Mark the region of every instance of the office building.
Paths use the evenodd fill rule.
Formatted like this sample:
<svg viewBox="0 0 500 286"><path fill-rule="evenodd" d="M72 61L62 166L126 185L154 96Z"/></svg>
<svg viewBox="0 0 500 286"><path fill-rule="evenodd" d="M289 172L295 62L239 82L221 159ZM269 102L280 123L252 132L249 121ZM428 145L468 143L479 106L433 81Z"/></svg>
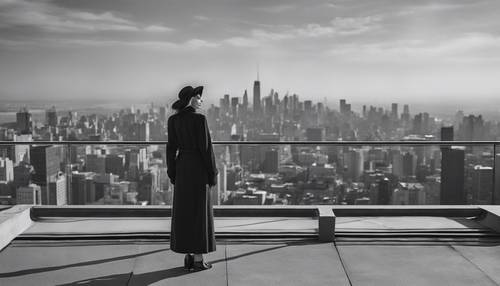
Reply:
<svg viewBox="0 0 500 286"><path fill-rule="evenodd" d="M465 152L463 149L455 148L442 148L441 163L441 185L440 204L446 205L453 204L459 205L467 203L464 188L464 172Z"/></svg>
<svg viewBox="0 0 500 286"><path fill-rule="evenodd" d="M24 204L41 205L42 203L41 192L41 187L35 184L30 184L30 185L17 188L16 193L16 203L19 204Z"/></svg>

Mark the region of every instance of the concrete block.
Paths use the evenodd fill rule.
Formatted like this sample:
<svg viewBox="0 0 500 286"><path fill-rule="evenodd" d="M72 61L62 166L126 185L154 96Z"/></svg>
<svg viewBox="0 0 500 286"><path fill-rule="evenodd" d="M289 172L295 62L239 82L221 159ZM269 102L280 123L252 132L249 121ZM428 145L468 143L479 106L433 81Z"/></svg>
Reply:
<svg viewBox="0 0 500 286"><path fill-rule="evenodd" d="M318 221L318 226L319 240L323 242L333 242L335 239L335 224L336 218L332 206L327 205L323 206L319 205L318 208L318 215L319 213Z"/></svg>
<svg viewBox="0 0 500 286"><path fill-rule="evenodd" d="M493 230L498 233L500 233L500 206L480 206L481 209L484 210L485 214L481 220L479 222L480 224Z"/></svg>
<svg viewBox="0 0 500 286"><path fill-rule="evenodd" d="M0 212L0 251L6 247L11 241L30 227L34 223L31 219L30 214L31 205L16 205L9 209Z"/></svg>

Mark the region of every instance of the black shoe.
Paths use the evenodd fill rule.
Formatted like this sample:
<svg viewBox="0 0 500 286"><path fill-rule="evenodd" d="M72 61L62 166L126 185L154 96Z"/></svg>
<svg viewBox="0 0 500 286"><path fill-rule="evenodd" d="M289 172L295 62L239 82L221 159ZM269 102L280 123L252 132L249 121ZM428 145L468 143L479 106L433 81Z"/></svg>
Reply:
<svg viewBox="0 0 500 286"><path fill-rule="evenodd" d="M191 270L193 268L194 260L194 255L188 254L186 254L184 260L184 269L187 270Z"/></svg>
<svg viewBox="0 0 500 286"><path fill-rule="evenodd" d="M193 264L193 269L196 271L204 270L212 268L212 265L210 263L204 262L203 260L201 261L195 261Z"/></svg>

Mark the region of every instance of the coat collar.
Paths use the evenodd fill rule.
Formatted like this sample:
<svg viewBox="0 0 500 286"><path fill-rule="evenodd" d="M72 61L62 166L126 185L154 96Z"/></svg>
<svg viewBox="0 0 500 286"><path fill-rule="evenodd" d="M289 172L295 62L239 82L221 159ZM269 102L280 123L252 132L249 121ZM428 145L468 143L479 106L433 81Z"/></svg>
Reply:
<svg viewBox="0 0 500 286"><path fill-rule="evenodd" d="M194 112L196 111L195 108L190 105L188 105L188 106L182 109L181 112Z"/></svg>

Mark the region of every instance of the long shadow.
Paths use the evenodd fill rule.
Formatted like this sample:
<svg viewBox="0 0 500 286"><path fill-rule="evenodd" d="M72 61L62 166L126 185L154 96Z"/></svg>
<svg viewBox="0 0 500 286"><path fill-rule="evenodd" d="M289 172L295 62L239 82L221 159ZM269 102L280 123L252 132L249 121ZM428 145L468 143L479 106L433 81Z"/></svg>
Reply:
<svg viewBox="0 0 500 286"><path fill-rule="evenodd" d="M132 274L127 284L122 285L149 285L162 280L190 274L194 272L189 272L183 269L183 267L177 267L168 269L139 274ZM60 285L61 286L90 285L94 286L107 285L120 285L120 281L131 273L127 273L125 274L121 274L105 276L84 280L74 282ZM216 260L208 261L212 264L233 260L247 256L278 249L294 245L301 245L305 243L288 242L287 244L249 252L234 256Z"/></svg>
<svg viewBox="0 0 500 286"><path fill-rule="evenodd" d="M58 270L67 268L76 267L86 266L96 264L104 263L121 260L129 259L147 255L168 250L169 250L168 248L162 249L146 252L135 254L123 256L114 257L105 259L96 260L64 265L48 267L21 270L12 272L0 273L0 278L3 278L19 276L38 273Z"/></svg>
<svg viewBox="0 0 500 286"><path fill-rule="evenodd" d="M131 271L130 273L117 274L99 277L97 278L86 279L65 284L58 284L58 286L70 286L83 285L97 286L120 285L128 285L128 283L132 275Z"/></svg>

